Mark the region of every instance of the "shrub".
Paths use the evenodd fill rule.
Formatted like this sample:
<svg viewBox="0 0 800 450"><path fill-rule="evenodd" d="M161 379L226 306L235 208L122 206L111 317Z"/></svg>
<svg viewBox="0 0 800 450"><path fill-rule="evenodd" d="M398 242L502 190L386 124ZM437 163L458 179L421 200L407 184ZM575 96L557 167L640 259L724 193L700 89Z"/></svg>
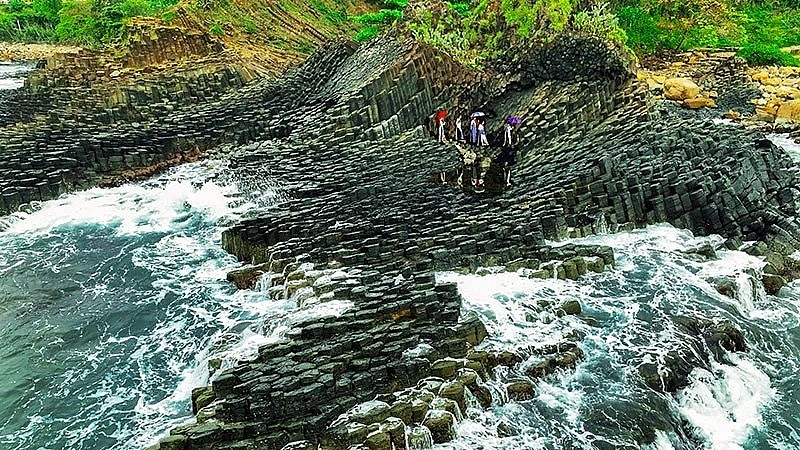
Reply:
<svg viewBox="0 0 800 450"><path fill-rule="evenodd" d="M617 13L618 23L625 32L627 37L627 45L632 48L648 53L655 51L662 48L662 30L657 26L658 18L651 15L641 8L634 6L622 7Z"/></svg>
<svg viewBox="0 0 800 450"><path fill-rule="evenodd" d="M792 55L782 51L776 45L754 44L749 44L740 49L737 54L746 60L752 65L770 65L793 66L800 66L800 60Z"/></svg>
<svg viewBox="0 0 800 450"><path fill-rule="evenodd" d="M219 36L221 36L224 32L221 25L219 23L215 23L209 28L209 32L214 35Z"/></svg>
<svg viewBox="0 0 800 450"><path fill-rule="evenodd" d="M389 9L396 9L401 10L406 8L408 4L408 0L384 0L384 6L385 6Z"/></svg>
<svg viewBox="0 0 800 450"><path fill-rule="evenodd" d="M448 2L447 5L452 9L457 12L460 17L465 17L469 15L470 11L470 5L468 2L458 1L459 2L452 3Z"/></svg>
<svg viewBox="0 0 800 450"><path fill-rule="evenodd" d="M625 31L620 27L618 17L609 10L607 3L604 2L593 5L589 11L579 11L573 18L573 29L581 33L600 37L615 43L620 46L625 45L627 38Z"/></svg>
<svg viewBox="0 0 800 450"><path fill-rule="evenodd" d="M357 23L369 25L390 24L403 17L403 13L397 10L383 9L376 13L367 13L353 18L353 21Z"/></svg>
<svg viewBox="0 0 800 450"><path fill-rule="evenodd" d="M354 39L359 42L364 42L369 40L376 36L379 33L380 29L378 26L372 25L366 27L355 35Z"/></svg>

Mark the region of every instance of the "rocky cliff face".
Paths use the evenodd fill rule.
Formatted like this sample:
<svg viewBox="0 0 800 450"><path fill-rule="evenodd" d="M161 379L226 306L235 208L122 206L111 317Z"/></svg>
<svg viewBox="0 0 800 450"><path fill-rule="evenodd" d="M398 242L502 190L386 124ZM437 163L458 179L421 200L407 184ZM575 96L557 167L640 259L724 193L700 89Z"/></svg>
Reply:
<svg viewBox="0 0 800 450"><path fill-rule="evenodd" d="M493 72L471 71L429 46L388 37L360 46L349 43L331 44L277 79L258 78L240 66L221 65L178 82L182 68L142 88L116 83L121 100L106 102L110 80L125 79L126 64L107 73L82 74L52 66L53 81L32 82L53 95L50 101L37 96L34 86L20 94L41 99L28 110L4 113L7 126L0 131L0 210L9 211L30 200L51 198L69 188L192 152L224 148L229 154L231 171L244 181L268 170L288 200L224 232L223 247L243 261L274 272L272 295L293 296L298 302L342 300L354 304L343 316L296 323L284 342L262 348L258 357L225 372L195 396L197 423L178 428L158 445L163 449L277 448L302 438L332 450L363 442L376 431L391 442L396 429L381 418L355 433L330 424L356 403L411 386L431 374L453 383L457 369L486 370L489 358L474 349L484 334L479 323L459 316L459 297L453 285L437 285L433 270L473 270L486 264L528 268L530 276L573 278L613 263L613 253L605 247L547 246L544 240L629 228L665 221L702 233L721 233L734 248L744 240L762 241L760 252L781 255L799 248L797 174L787 156L758 133L698 120L663 121L648 107L647 86L636 81L627 63L601 41L567 36L518 56L516 66ZM438 144L432 137L432 115L442 108L462 117L477 109L489 114L490 140L498 138L498 124L508 115L522 118L518 160L509 189L502 183L496 151L488 151L487 191L481 193L456 185L462 162L455 144ZM188 55L217 57L201 38L177 45ZM76 78L98 97L68 98L72 84L57 81ZM568 367L581 355L556 349L553 357ZM434 350L426 357L408 356L407 350L424 343ZM3 112L23 104L23 97L10 96ZM531 394L527 385L512 389L521 398ZM67 65L81 64L81 55Z"/></svg>
<svg viewBox="0 0 800 450"><path fill-rule="evenodd" d="M378 420L354 433L330 423L356 403L411 386L441 367L440 356L455 358L455 371L475 359L479 333L471 322L458 323L458 297L449 285L436 285L432 270L455 269L474 270L477 266L504 264L531 268L531 276L576 277L598 263L613 264L613 253L602 247L546 247L544 240L645 225L665 221L703 233L721 233L734 248L744 239L766 241L769 251L785 254L798 247L796 175L787 156L759 134L703 121L663 122L647 108L646 86L637 82L614 53L597 41L564 37L538 53L526 55L517 73L490 74L469 72L427 46L387 39L357 48L339 46L326 49L284 77L261 87L274 93L254 109L284 133L238 148L230 164L244 178L267 167L289 200L224 232L223 247L244 261L279 274L273 281L275 295L294 295L298 301L353 301L353 308L342 317L297 324L284 343L263 348L259 357L222 374L206 393L214 400L198 416L198 423L175 429L160 448L281 448L286 442L305 439L332 450L367 441L370 448L380 448L368 435L391 442L393 427ZM461 166L455 146L435 143L430 134L432 113L444 107L456 115L479 109L501 119L512 114L523 118L519 162L508 190L496 183L498 165L491 165L486 182L494 187L481 195L441 181L437 174ZM437 352L430 358L405 358L403 352L419 344L430 344ZM341 279L319 282L318 269L338 267ZM524 397L527 387L518 385L513 392ZM580 355L560 355L572 362ZM564 264L542 264L556 259Z"/></svg>

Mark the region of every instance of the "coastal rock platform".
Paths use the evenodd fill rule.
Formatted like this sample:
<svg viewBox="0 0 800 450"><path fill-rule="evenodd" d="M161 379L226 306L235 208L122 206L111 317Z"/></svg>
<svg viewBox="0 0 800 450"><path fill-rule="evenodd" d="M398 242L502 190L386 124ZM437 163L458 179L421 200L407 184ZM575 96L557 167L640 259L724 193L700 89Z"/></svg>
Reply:
<svg viewBox="0 0 800 450"><path fill-rule="evenodd" d="M359 47L351 43L331 44L279 78L247 82L198 105L186 101L140 123L126 120L51 121L33 128L18 118L0 132L2 211L11 211L23 203L53 197L75 185L97 183L98 174L112 174L190 151L226 153L233 178L245 182L272 179L284 200L223 232L223 247L243 262L273 275L273 293L302 302L343 302L353 305L340 316L297 322L282 342L262 347L257 358L224 371L196 394L197 423L176 428L156 449L277 449L300 439L329 450L364 443L372 449L397 441L397 424L386 419L400 415L414 422L403 401L371 403L369 419L356 431L336 425L337 417L359 403L412 387L434 375L439 397L460 402L459 372L470 385L471 375L488 369L504 358L475 350L486 333L479 321L462 313L456 285L436 282L435 270L475 271L484 266L503 266L532 276L574 278L615 263L610 247L554 243L550 240L628 229L665 221L700 234L721 234L730 248L739 248L744 241L759 241L758 252L776 261L800 248L798 173L789 157L760 133L698 119L664 120L650 107L646 84L638 82L627 64L614 49L597 39L565 36L535 51L519 55L517 69L500 73L473 71L428 46L386 36ZM465 117L474 110L484 111L490 119L489 141L498 142L500 122L509 116L521 117L519 152L509 187L503 181L495 147L484 152L490 162L483 193L470 187L456 143L437 143L432 137L432 115L441 108ZM446 413L425 414L437 440L444 440L449 429ZM581 356L574 344L547 354L571 367ZM520 400L535 395L532 386L516 382L508 391ZM419 347L431 349L422 357Z"/></svg>

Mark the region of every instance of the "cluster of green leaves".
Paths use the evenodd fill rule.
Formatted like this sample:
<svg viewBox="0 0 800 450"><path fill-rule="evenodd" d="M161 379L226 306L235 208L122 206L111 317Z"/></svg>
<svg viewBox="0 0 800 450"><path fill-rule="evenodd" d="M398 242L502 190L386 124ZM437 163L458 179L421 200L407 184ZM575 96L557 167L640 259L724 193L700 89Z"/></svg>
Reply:
<svg viewBox="0 0 800 450"><path fill-rule="evenodd" d="M520 37L527 38L533 33L537 38L539 33L547 33L551 31L561 31L568 22L574 6L570 0L501 0L501 8L506 23L515 27ZM549 23L542 23L542 18L546 18Z"/></svg>
<svg viewBox="0 0 800 450"><path fill-rule="evenodd" d="M448 7L455 11L461 18L466 17L469 15L471 8L469 1L462 0L458 0L455 2L447 2Z"/></svg>
<svg viewBox="0 0 800 450"><path fill-rule="evenodd" d="M640 53L646 54L667 50L685 50L699 48L741 47L739 54L753 64L771 64L796 65L796 59L781 51L780 48L800 44L800 3L796 0L779 0L768 2L749 0L624 0L618 3L616 13L620 25L626 32L628 46Z"/></svg>
<svg viewBox="0 0 800 450"><path fill-rule="evenodd" d="M381 9L375 13L367 13L357 16L351 17L351 20L362 27L354 37L356 41L361 42L367 41L378 35L384 27L392 25L403 18L403 10L408 6L408 0L381 0Z"/></svg>
<svg viewBox="0 0 800 450"><path fill-rule="evenodd" d="M764 44L747 44L739 50L738 55L744 58L752 65L769 65L792 66L800 66L800 60L796 57L780 50L780 48L774 45Z"/></svg>
<svg viewBox="0 0 800 450"><path fill-rule="evenodd" d="M0 40L21 40L38 42L43 41L51 41L55 39L55 27L58 22L58 12L61 7L60 0L55 3L50 0L35 0L28 3L21 0L10 0L0 11Z"/></svg>
<svg viewBox="0 0 800 450"><path fill-rule="evenodd" d="M391 9L382 9L378 12L374 13L367 13L353 18L353 21L360 24L371 25L386 25L391 24L403 17L402 11Z"/></svg>
<svg viewBox="0 0 800 450"><path fill-rule="evenodd" d="M122 36L124 25L134 16L150 16L163 12L178 0L33 0L29 2L22 0L12 0L7 4L0 7L0 40L32 42L52 42L56 41L89 45L98 45L119 40Z"/></svg>
<svg viewBox="0 0 800 450"><path fill-rule="evenodd" d="M375 25L371 25L366 27L360 31L355 35L354 39L359 42L364 42L369 40L376 36L380 32L381 28Z"/></svg>
<svg viewBox="0 0 800 450"><path fill-rule="evenodd" d="M582 34L601 37L620 46L625 45L628 39L625 31L620 25L618 16L612 12L607 2L602 2L594 5L588 10L580 11L575 14L572 19L572 30Z"/></svg>
<svg viewBox="0 0 800 450"><path fill-rule="evenodd" d="M600 36L623 45L627 38L612 8L603 3L592 6L587 10L578 10L577 5L582 3L577 0L454 0L447 3L449 11L431 11L424 9L418 11L408 20L408 26L415 38L431 44L448 53L461 63L481 68L486 62L503 54L507 48L512 47L518 43L547 41L556 33L569 28L580 33Z"/></svg>

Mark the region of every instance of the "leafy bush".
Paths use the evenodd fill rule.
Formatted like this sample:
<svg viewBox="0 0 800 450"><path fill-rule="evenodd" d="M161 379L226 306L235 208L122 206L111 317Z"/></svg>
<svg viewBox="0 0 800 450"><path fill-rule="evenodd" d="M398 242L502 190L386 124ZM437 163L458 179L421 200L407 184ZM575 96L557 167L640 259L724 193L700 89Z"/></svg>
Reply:
<svg viewBox="0 0 800 450"><path fill-rule="evenodd" d="M369 40L376 36L380 31L380 27L373 25L366 27L355 35L354 39L359 42L364 42Z"/></svg>
<svg viewBox="0 0 800 450"><path fill-rule="evenodd" d="M408 0L384 0L383 3L388 9L396 9L401 10L406 8L408 4Z"/></svg>
<svg viewBox="0 0 800 450"><path fill-rule="evenodd" d="M220 36L225 33L224 32L221 25L219 23L215 23L209 28L209 32L214 35L219 36Z"/></svg>
<svg viewBox="0 0 800 450"><path fill-rule="evenodd" d="M469 15L470 11L470 4L462 0L453 3L449 2L447 4L450 8L457 12L460 17L465 17Z"/></svg>
<svg viewBox="0 0 800 450"><path fill-rule="evenodd" d="M664 39L663 32L658 25L659 18L650 14L641 8L634 6L621 8L617 13L618 22L625 32L627 37L627 45L632 48L647 53L652 52L662 48Z"/></svg>
<svg viewBox="0 0 800 450"><path fill-rule="evenodd" d="M402 11L386 9L383 9L376 13L367 13L359 16L353 17L353 21L357 23L369 25L390 24L404 17Z"/></svg>
<svg viewBox="0 0 800 450"><path fill-rule="evenodd" d="M770 65L793 66L800 66L800 60L792 55L782 51L776 45L754 44L749 44L740 49L737 54L746 60L752 65Z"/></svg>
<svg viewBox="0 0 800 450"><path fill-rule="evenodd" d="M627 38L625 31L620 27L618 17L610 11L607 3L603 2L591 6L593 7L588 11L581 11L574 15L572 27L575 31L586 34L600 37L620 45L625 45Z"/></svg>

